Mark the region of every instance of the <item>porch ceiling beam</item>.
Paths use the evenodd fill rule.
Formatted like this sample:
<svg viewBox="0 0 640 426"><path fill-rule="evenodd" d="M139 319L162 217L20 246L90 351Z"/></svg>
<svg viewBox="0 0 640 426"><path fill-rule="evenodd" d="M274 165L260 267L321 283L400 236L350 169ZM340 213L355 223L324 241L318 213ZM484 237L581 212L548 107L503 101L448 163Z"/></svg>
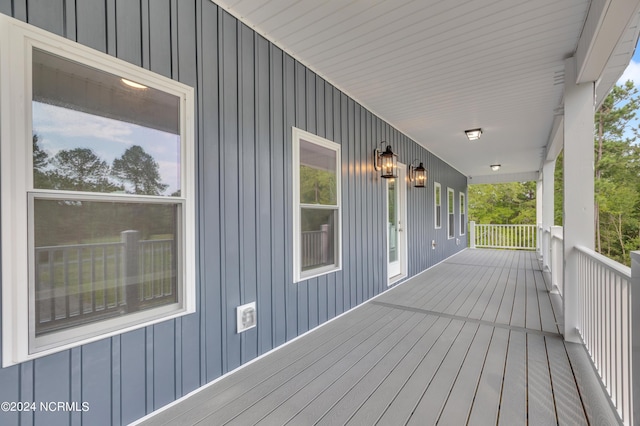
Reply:
<svg viewBox="0 0 640 426"><path fill-rule="evenodd" d="M591 4L583 30L579 40L575 56L577 63L577 76L576 84L599 81L615 47L631 21L636 15L640 4L640 0L593 0Z"/></svg>
<svg viewBox="0 0 640 426"><path fill-rule="evenodd" d="M563 115L556 115L553 122L548 145L547 143L545 159L542 162L541 168L544 167L544 164L549 161L555 161L559 154L562 150L564 141L563 136L563 131L564 119Z"/></svg>
<svg viewBox="0 0 640 426"><path fill-rule="evenodd" d="M468 184L490 184L501 183L520 182L537 181L539 177L539 171L530 171L532 172L512 173L497 173L486 175L469 176L468 180Z"/></svg>

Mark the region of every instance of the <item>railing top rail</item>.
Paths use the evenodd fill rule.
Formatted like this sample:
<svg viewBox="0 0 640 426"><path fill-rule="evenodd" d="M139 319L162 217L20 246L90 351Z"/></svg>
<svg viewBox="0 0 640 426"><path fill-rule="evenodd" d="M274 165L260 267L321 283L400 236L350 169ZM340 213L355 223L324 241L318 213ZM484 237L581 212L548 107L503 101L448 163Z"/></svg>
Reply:
<svg viewBox="0 0 640 426"><path fill-rule="evenodd" d="M95 243L83 244L67 245L47 246L35 247L36 251L41 250L60 250L84 248L100 247L117 246L124 244L121 242L111 242L107 243Z"/></svg>
<svg viewBox="0 0 640 426"><path fill-rule="evenodd" d="M484 226L503 227L536 227L536 225L532 224L488 224L476 223L475 226Z"/></svg>
<svg viewBox="0 0 640 426"><path fill-rule="evenodd" d="M172 243L175 241L172 239L157 239L155 240L143 240L139 241L140 244L144 244L163 243Z"/></svg>
<svg viewBox="0 0 640 426"><path fill-rule="evenodd" d="M586 247L582 246L575 246L575 249L579 252L591 258L598 263L611 271L628 279L631 279L631 268L630 268L611 259Z"/></svg>

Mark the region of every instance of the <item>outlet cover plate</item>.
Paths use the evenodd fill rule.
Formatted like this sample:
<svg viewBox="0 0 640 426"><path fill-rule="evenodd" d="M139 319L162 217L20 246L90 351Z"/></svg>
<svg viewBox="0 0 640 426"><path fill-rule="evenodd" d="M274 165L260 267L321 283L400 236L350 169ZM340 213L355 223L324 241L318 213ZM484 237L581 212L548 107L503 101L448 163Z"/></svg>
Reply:
<svg viewBox="0 0 640 426"><path fill-rule="evenodd" d="M237 323L237 333L240 333L250 329L256 327L257 323L256 301L236 307Z"/></svg>

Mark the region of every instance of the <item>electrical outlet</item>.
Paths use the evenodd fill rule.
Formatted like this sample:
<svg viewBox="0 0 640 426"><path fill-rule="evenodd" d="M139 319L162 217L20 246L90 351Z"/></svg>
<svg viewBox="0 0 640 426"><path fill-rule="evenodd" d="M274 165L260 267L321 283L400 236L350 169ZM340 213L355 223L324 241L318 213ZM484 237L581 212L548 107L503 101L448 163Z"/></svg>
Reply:
<svg viewBox="0 0 640 426"><path fill-rule="evenodd" d="M236 307L237 321L237 333L240 333L257 326L257 321L256 302L252 302L247 304Z"/></svg>

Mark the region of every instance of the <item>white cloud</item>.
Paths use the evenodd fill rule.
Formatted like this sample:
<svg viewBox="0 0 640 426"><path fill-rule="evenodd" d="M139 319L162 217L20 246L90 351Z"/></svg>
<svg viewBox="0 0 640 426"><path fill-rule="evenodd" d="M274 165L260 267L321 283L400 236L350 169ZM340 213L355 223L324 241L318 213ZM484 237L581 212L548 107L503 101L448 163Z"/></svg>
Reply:
<svg viewBox="0 0 640 426"><path fill-rule="evenodd" d="M616 84L624 84L628 80L633 81L635 86L640 86L640 63L632 60Z"/></svg>
<svg viewBox="0 0 640 426"><path fill-rule="evenodd" d="M51 134L67 137L87 137L104 139L115 142L128 144L130 141L126 137L132 133L131 127L126 123L72 110L39 103L34 103L34 129L36 133Z"/></svg>

